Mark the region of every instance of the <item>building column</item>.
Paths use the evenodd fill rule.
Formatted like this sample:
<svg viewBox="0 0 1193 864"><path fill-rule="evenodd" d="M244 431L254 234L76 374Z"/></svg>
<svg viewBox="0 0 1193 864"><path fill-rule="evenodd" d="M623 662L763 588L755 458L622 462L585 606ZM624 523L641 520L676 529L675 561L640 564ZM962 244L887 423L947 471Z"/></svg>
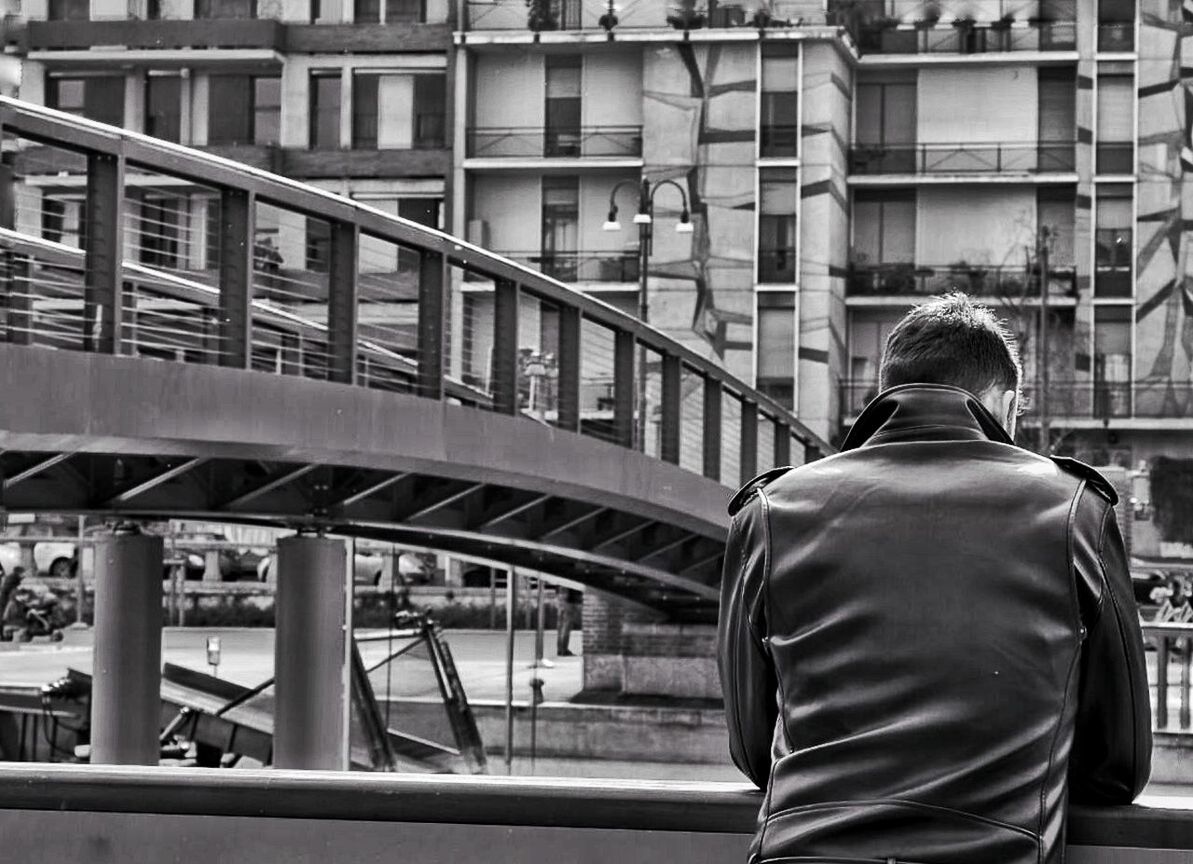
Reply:
<svg viewBox="0 0 1193 864"><path fill-rule="evenodd" d="M95 559L95 581L94 663L91 705L91 762L97 764L158 765L160 752L162 584L163 538L142 534L135 527L118 529L98 544Z"/></svg>
<svg viewBox="0 0 1193 864"><path fill-rule="evenodd" d="M275 705L273 766L285 769L348 770L349 667L347 662L351 596L348 590L346 546L342 540L300 534L279 540L277 558L275 665Z"/></svg>

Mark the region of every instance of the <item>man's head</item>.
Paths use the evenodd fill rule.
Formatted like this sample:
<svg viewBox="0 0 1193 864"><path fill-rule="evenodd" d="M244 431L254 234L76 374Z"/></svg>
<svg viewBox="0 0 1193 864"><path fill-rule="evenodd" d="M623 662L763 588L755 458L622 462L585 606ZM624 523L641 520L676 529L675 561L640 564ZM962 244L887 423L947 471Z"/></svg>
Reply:
<svg viewBox="0 0 1193 864"><path fill-rule="evenodd" d="M965 294L953 293L929 301L913 309L897 324L888 337L880 369L880 387L884 390L901 384L932 383L956 386L973 394L1005 425L1009 434L1014 437L1022 374L1017 348L1011 335L989 308L974 303Z"/></svg>

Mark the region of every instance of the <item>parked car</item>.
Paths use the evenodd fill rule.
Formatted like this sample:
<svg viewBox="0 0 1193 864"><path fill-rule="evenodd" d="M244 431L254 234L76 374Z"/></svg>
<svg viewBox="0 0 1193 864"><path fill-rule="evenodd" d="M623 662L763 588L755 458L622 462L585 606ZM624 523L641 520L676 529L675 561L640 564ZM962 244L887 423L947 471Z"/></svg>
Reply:
<svg viewBox="0 0 1193 864"><path fill-rule="evenodd" d="M47 539L33 542L33 561L37 574L57 578L70 578L74 573L76 544L68 541ZM27 566L23 562L22 544L17 542L0 543L0 566L4 567L4 572L10 572L17 565Z"/></svg>
<svg viewBox="0 0 1193 864"><path fill-rule="evenodd" d="M357 550L354 557L354 584L375 587L381 585L385 569L385 563L382 554L369 550ZM257 568L257 579L262 582L272 582L276 580L275 563L275 554L269 554L260 561ZM406 580L399 574L399 584L406 584Z"/></svg>

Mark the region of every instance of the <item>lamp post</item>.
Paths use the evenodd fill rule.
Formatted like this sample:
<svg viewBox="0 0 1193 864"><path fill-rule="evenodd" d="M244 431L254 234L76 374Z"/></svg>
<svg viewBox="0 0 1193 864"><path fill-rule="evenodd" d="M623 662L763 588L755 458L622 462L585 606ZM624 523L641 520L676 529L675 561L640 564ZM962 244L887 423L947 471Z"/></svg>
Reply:
<svg viewBox="0 0 1193 864"><path fill-rule="evenodd" d="M640 181L638 205L632 221L639 227L638 269L638 317L644 323L649 323L648 280L649 259L652 251L654 213L654 195L665 186L672 186L679 192L682 202L681 216L675 228L677 234L691 234L695 230L690 218L686 193L681 185L672 180L663 180L653 184L644 178ZM637 445L645 451L646 391L645 347L641 345L638 354L638 416L636 425ZM616 197L619 190L628 185L633 185L638 181L622 180L611 189L608 217L602 230L613 232L620 231L621 226L617 219L618 211Z"/></svg>

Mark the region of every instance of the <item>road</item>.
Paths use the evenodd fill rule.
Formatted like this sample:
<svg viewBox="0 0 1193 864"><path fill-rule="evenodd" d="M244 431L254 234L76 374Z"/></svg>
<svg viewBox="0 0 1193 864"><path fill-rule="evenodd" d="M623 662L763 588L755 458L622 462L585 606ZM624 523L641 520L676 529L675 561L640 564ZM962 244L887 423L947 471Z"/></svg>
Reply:
<svg viewBox="0 0 1193 864"><path fill-rule="evenodd" d="M210 673L205 649L208 636L220 637L219 677L248 686L255 686L273 675L274 630L270 629L164 628L163 633L163 661ZM0 643L0 683L38 685L60 678L70 668L89 673L93 670L92 630L68 630L62 643L37 642L26 644ZM501 631L455 630L445 634L469 700L504 700L506 683L506 637ZM544 682L544 696L548 701L565 702L582 689L581 656L555 657L555 631L547 631L544 638L545 656L553 668L530 669L534 654L534 631L517 631L515 643L514 696L519 702L529 697L531 679L536 672ZM439 693L428 663L420 657L412 656L396 662L389 679L393 696L434 698ZM367 667L384 659L390 646L384 642L363 642L362 655ZM380 698L384 696L386 673L383 667L370 675ZM573 632L572 649L579 652L582 634ZM406 642L397 639L391 647L396 650ZM361 636L385 631L359 631Z"/></svg>

